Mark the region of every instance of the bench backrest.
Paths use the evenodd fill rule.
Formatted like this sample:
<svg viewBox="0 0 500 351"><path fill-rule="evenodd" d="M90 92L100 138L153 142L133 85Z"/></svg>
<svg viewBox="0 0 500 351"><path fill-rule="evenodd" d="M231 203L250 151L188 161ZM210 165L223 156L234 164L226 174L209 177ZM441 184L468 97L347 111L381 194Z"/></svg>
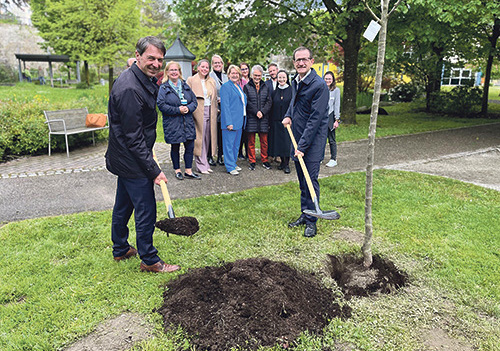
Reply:
<svg viewBox="0 0 500 351"><path fill-rule="evenodd" d="M66 125L66 130L75 129L85 127L85 123L88 112L87 108L83 108L79 109L74 109L51 111L44 111L47 122L60 119L64 120ZM52 123L48 123L50 132L64 131L63 123L54 122Z"/></svg>

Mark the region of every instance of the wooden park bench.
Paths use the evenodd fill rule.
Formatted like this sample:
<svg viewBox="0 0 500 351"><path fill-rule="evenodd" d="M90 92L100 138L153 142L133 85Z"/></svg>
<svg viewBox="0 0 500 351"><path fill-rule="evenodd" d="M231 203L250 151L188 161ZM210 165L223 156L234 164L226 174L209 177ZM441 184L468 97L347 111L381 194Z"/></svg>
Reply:
<svg viewBox="0 0 500 351"><path fill-rule="evenodd" d="M80 109L74 109L50 111L43 111L49 128L49 145L48 154L51 155L51 135L64 135L66 145L67 157L69 157L69 152L68 135L83 133L88 132L92 132L93 145L95 145L94 131L100 130L108 128L108 124L107 120L105 127L86 127L86 117L88 113L87 108L82 108Z"/></svg>

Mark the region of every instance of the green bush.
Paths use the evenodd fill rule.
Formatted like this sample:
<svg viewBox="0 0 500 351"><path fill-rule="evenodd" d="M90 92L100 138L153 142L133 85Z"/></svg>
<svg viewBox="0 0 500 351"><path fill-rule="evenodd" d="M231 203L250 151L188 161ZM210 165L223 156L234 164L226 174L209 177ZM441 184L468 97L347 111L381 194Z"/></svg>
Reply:
<svg viewBox="0 0 500 351"><path fill-rule="evenodd" d="M478 114L482 101L482 89L479 87L475 87L464 85L460 86L457 86L450 91L442 91L434 93L431 97L430 110L433 112L448 114L463 117L471 117Z"/></svg>
<svg viewBox="0 0 500 351"><path fill-rule="evenodd" d="M16 81L16 76L15 71L11 68L5 65L0 65L0 83L12 83Z"/></svg>
<svg viewBox="0 0 500 351"><path fill-rule="evenodd" d="M389 90L389 96L391 101L400 102L411 102L417 97L420 92L420 90L418 86L414 84L410 83L403 83L405 84L400 84Z"/></svg>

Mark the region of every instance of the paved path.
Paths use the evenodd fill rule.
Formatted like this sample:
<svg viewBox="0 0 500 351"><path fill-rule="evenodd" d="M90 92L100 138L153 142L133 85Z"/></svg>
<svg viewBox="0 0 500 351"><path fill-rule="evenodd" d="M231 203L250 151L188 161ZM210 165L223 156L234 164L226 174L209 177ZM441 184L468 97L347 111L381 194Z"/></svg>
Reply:
<svg viewBox="0 0 500 351"><path fill-rule="evenodd" d="M0 223L39 217L111 209L113 205L117 178L105 170L104 163L105 143L97 146L71 151L68 159L64 153L23 158L0 164ZM406 170L439 175L458 179L500 191L500 122L487 125L377 139L375 164L375 168L384 168ZM169 145L159 143L156 147L159 160L169 180L168 187L172 199L188 198L220 193L228 193L254 187L296 181L294 170L288 176L277 170L275 163L272 170L265 170L259 163L255 171L248 170L248 162L238 162L243 169L239 176L234 177L227 174L224 167L215 167L213 174L204 176L201 181L191 180L177 181L174 177L169 155ZM368 140L339 143L339 165L333 168L321 167L320 177L357 171L364 171L366 167ZM157 188L157 200L161 201L161 192Z"/></svg>

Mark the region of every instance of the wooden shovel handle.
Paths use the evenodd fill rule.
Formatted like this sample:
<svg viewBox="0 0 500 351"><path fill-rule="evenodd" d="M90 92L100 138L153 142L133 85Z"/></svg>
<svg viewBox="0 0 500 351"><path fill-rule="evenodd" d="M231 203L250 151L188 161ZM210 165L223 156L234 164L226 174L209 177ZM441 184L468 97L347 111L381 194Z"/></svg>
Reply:
<svg viewBox="0 0 500 351"><path fill-rule="evenodd" d="M301 155L297 155L298 159L302 169L304 176L305 176L307 185L313 202L317 201L316 200L316 195L310 176L305 164L305 163ZM290 124L287 124L286 127L288 131L293 145L295 150L297 150L297 143L294 137L293 133L291 129Z"/></svg>
<svg viewBox="0 0 500 351"><path fill-rule="evenodd" d="M164 202L166 207L167 213L170 213L169 209L173 206L172 205L168 190L166 185L165 181L161 180L160 182L160 186L163 196ZM153 148L153 157L156 162L158 165L159 167L159 162L158 160L155 152Z"/></svg>

